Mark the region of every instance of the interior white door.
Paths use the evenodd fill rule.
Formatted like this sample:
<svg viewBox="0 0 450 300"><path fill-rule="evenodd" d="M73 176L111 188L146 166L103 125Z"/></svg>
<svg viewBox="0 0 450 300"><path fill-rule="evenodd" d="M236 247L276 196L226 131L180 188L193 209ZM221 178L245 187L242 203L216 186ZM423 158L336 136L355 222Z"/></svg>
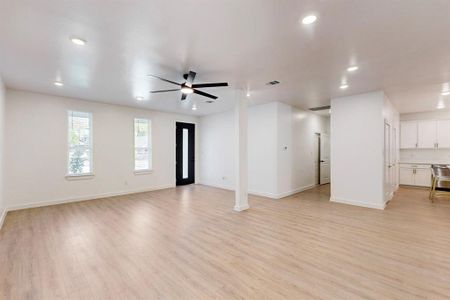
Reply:
<svg viewBox="0 0 450 300"><path fill-rule="evenodd" d="M321 134L320 137L320 184L325 184L330 183L330 150L329 135L327 134Z"/></svg>
<svg viewBox="0 0 450 300"><path fill-rule="evenodd" d="M437 121L437 144L438 148L450 148L450 120L441 120Z"/></svg>
<svg viewBox="0 0 450 300"><path fill-rule="evenodd" d="M437 130L436 125L436 121L432 120L420 120L422 121L418 121L418 148L423 148L428 149L435 148L436 142L436 136Z"/></svg>
<svg viewBox="0 0 450 300"><path fill-rule="evenodd" d="M415 121L403 121L402 123L401 121L400 136L400 148L405 149L409 149L418 147L417 146L417 122Z"/></svg>
<svg viewBox="0 0 450 300"><path fill-rule="evenodd" d="M391 154L390 157L390 163L392 167L391 170L391 187L392 191L395 191L396 187L398 184L398 179L397 158L397 130L394 126L392 129L391 142L391 146L390 150Z"/></svg>
<svg viewBox="0 0 450 300"><path fill-rule="evenodd" d="M392 169L391 160L391 138L390 125L386 123L385 122L384 129L384 170L385 168L384 177L384 182L385 200L389 200L390 197L392 192L391 177L391 167Z"/></svg>

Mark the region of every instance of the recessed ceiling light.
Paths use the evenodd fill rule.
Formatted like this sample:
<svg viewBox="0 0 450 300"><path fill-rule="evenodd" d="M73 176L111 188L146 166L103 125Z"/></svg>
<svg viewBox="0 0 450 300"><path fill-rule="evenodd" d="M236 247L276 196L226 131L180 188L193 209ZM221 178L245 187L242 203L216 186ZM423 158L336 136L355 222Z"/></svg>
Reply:
<svg viewBox="0 0 450 300"><path fill-rule="evenodd" d="M137 95L136 100L141 101L145 100L144 99L144 97L140 96L138 96Z"/></svg>
<svg viewBox="0 0 450 300"><path fill-rule="evenodd" d="M349 86L346 84L342 84L340 87L340 89L347 89Z"/></svg>
<svg viewBox="0 0 450 300"><path fill-rule="evenodd" d="M356 71L360 68L357 66L352 66L350 67L349 68L348 66L347 71L352 72Z"/></svg>
<svg viewBox="0 0 450 300"><path fill-rule="evenodd" d="M60 87L64 85L62 82L56 81L54 83L55 86L59 86Z"/></svg>
<svg viewBox="0 0 450 300"><path fill-rule="evenodd" d="M247 92L246 95L246 97L250 97L250 92Z"/></svg>
<svg viewBox="0 0 450 300"><path fill-rule="evenodd" d="M181 91L183 94L191 94L195 91L191 88L186 86L182 88Z"/></svg>
<svg viewBox="0 0 450 300"><path fill-rule="evenodd" d="M194 106L193 105L192 110L196 111L198 109L196 108L198 107Z"/></svg>
<svg viewBox="0 0 450 300"><path fill-rule="evenodd" d="M302 19L302 23L306 25L312 24L313 23L317 20L317 16L313 15L308 15L310 16L307 16Z"/></svg>
<svg viewBox="0 0 450 300"><path fill-rule="evenodd" d="M75 37L71 37L70 39L74 44L79 45L81 46L86 44L87 42L84 40L80 38Z"/></svg>
<svg viewBox="0 0 450 300"><path fill-rule="evenodd" d="M442 96L446 96L450 95L450 91L444 91L443 93L442 91Z"/></svg>
<svg viewBox="0 0 450 300"><path fill-rule="evenodd" d="M437 107L437 109L444 109L445 107L445 105L443 104L439 104Z"/></svg>

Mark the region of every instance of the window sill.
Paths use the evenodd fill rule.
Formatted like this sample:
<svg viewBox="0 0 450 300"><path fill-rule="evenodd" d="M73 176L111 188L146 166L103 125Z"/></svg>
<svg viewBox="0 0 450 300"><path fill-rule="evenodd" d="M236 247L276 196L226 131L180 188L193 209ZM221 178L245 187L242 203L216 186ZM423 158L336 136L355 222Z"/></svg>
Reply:
<svg viewBox="0 0 450 300"><path fill-rule="evenodd" d="M147 170L135 170L134 173L136 175L141 175L152 174L153 172L153 170L149 169Z"/></svg>
<svg viewBox="0 0 450 300"><path fill-rule="evenodd" d="M87 180L95 178L93 173L86 173L88 174L72 175L67 175L65 176L66 180Z"/></svg>

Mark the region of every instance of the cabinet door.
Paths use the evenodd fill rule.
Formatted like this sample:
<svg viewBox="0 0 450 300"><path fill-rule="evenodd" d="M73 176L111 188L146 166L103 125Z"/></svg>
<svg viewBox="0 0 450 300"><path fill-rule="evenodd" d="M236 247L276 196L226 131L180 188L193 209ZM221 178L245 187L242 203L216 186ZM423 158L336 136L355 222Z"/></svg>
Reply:
<svg viewBox="0 0 450 300"><path fill-rule="evenodd" d="M414 177L413 170L412 168L404 167L400 167L400 170L399 183L403 185L414 185Z"/></svg>
<svg viewBox="0 0 450 300"><path fill-rule="evenodd" d="M441 120L437 121L437 138L438 148L450 148L450 120Z"/></svg>
<svg viewBox="0 0 450 300"><path fill-rule="evenodd" d="M403 121L405 122L401 122L400 139L400 148L405 149L409 149L418 147L417 146L417 122L415 121Z"/></svg>
<svg viewBox="0 0 450 300"><path fill-rule="evenodd" d="M435 148L436 143L437 139L436 134L437 136L437 130L436 126L437 122L433 120L429 121L430 120L426 120L422 121L418 121L418 148L426 148L428 149Z"/></svg>
<svg viewBox="0 0 450 300"><path fill-rule="evenodd" d="M431 169L429 168L418 168L417 170L416 168L415 179L415 185L418 186L430 187L431 183Z"/></svg>

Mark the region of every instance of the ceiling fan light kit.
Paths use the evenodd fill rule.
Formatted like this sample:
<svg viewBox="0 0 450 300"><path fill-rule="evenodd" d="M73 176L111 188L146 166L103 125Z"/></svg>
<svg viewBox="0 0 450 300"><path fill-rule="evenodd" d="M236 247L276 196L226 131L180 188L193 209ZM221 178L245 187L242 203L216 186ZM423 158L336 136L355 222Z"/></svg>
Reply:
<svg viewBox="0 0 450 300"><path fill-rule="evenodd" d="M192 94L194 91L192 88L185 86L181 88L181 92L184 94Z"/></svg>
<svg viewBox="0 0 450 300"><path fill-rule="evenodd" d="M154 90L149 93L161 93L177 91L181 91L182 94L181 99L182 101L187 99L188 94L195 94L216 100L218 97L199 90L197 89L201 88L224 87L228 86L228 82L212 83L203 83L195 84L193 83L196 76L196 72L190 71L182 77L187 81L183 83L179 83L154 75L148 75L159 80L179 86L180 87L176 89L160 90ZM206 102L210 103L209 101Z"/></svg>

